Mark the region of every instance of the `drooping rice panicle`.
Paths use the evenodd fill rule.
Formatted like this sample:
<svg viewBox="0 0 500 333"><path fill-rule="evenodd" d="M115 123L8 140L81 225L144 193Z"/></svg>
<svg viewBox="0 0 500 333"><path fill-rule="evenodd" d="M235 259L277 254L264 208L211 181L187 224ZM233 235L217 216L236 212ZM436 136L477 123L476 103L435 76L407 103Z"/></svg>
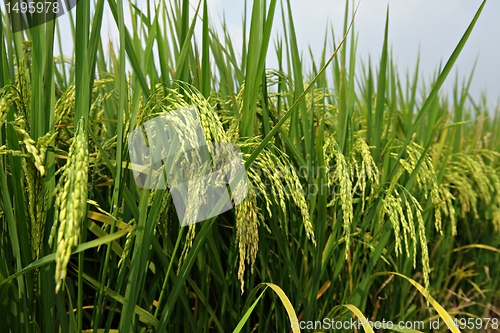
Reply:
<svg viewBox="0 0 500 333"><path fill-rule="evenodd" d="M258 234L259 218L258 208L256 202L256 198L255 194L251 193L246 197L242 204L238 205L236 209L236 226L237 230L236 232L239 254L238 276L241 286L241 293L244 293L244 283L245 259L251 267L251 271L253 274L253 265L257 254L259 238Z"/></svg>
<svg viewBox="0 0 500 333"><path fill-rule="evenodd" d="M89 156L83 117L79 122L73 139L70 148L66 167L58 183L56 190L56 215L49 239L49 244L51 247L55 239L56 251L56 270L55 274L56 288L56 293L59 292L67 274L67 266L69 262L73 248L78 245L81 231L81 227L86 209L88 185L87 186L88 176Z"/></svg>
<svg viewBox="0 0 500 333"><path fill-rule="evenodd" d="M350 245L350 234L353 217L353 203L352 199L353 195L353 186L349 171L351 166L348 163L345 157L333 136L329 136L325 141L324 148L323 146L325 157L325 164L329 167L332 160L335 159L335 170L334 177L330 177L328 185L333 186L336 181L340 187L340 199L343 217L344 236L346 241L346 249L348 249ZM335 196L329 205L334 205L336 198ZM346 251L346 258L348 255L348 251Z"/></svg>
<svg viewBox="0 0 500 333"><path fill-rule="evenodd" d="M435 228L442 235L442 217L441 212L446 210L446 205L453 199L450 197L442 198L432 160L429 154L424 157L424 161L419 168L416 176L417 184L422 191L426 200L430 194L431 203L435 206L434 210ZM423 148L419 146L416 143L412 142L407 146L407 159L400 159L400 163L409 174L412 174L423 152Z"/></svg>
<svg viewBox="0 0 500 333"><path fill-rule="evenodd" d="M359 153L361 157L361 166L357 169L358 171L356 175L357 179L356 184L354 188L354 193L358 187L361 189L362 207L362 211L364 211L367 198L365 193L367 186L368 180L371 182L370 187L370 197L372 200L377 188L379 182L380 174L377 165L376 165L368 145L361 135L358 135L356 139L355 143L352 149L353 154ZM355 158L353 158L353 162L356 162ZM357 166L357 162L355 165Z"/></svg>

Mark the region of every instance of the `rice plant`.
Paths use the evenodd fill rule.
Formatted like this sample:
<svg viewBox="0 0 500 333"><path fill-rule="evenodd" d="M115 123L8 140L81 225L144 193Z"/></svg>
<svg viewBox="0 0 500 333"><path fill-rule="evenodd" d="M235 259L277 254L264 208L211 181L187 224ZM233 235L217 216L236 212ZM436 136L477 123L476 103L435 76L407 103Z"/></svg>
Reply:
<svg viewBox="0 0 500 333"><path fill-rule="evenodd" d="M451 332L497 331L499 318L500 172L499 110L489 110L487 101L469 96L470 79L456 83L451 97L439 92L487 3L483 1L451 56L428 83L421 80L418 62L414 73L400 73L388 48L389 11L378 64L360 62L354 29L357 4L346 1L343 32L326 31L322 58L305 61L298 50L291 1L254 0L243 18L244 43L239 50L224 20L217 31L205 0L192 5L186 0L148 2L146 11L129 1L132 29L126 26L123 0L94 1L82 0L65 17L14 33L6 11L1 14L0 119L0 307L2 332L270 332L328 331L325 321L343 322L356 319L358 331L446 331L449 322ZM144 187L136 181L137 166L129 148L129 135L152 120L192 105L205 142L232 143L240 147L249 194L233 208L202 222L186 225L179 217L175 194L169 187ZM117 40L103 40L101 34L103 14L108 6L119 32ZM62 56L61 19L69 20L75 49L69 58ZM183 133L176 144L192 143L196 130L183 123L171 123ZM424 327L403 330L387 326L386 322L421 321ZM187 169L200 162L185 157L174 161ZM278 60L278 68L269 68L265 62L272 53ZM164 161L156 177L167 175L169 164ZM205 203L198 202L186 208L189 214ZM272 36L273 26L280 26L284 35ZM374 328L367 321L386 323ZM353 332L352 328L340 327L338 331ZM215 152L207 146L213 162ZM194 33L201 24L201 37ZM230 193L234 203L237 190Z"/></svg>

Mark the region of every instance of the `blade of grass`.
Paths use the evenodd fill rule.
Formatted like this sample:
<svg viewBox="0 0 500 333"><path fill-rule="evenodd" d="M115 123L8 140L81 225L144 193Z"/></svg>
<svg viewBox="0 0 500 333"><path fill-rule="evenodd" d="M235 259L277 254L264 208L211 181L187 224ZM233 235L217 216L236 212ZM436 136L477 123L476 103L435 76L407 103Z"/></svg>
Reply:
<svg viewBox="0 0 500 333"><path fill-rule="evenodd" d="M375 115L374 120L375 120L373 136L370 138L373 146L375 147L374 149L373 156L375 163L378 163L380 155L381 147L382 131L384 128L383 123L384 119L385 103L385 97L387 65L388 52L387 48L388 42L388 35L389 13L389 6L387 9L385 30L384 37L384 41L381 60L380 61L379 76L378 81L376 102L375 109ZM372 126L369 123L368 126Z"/></svg>

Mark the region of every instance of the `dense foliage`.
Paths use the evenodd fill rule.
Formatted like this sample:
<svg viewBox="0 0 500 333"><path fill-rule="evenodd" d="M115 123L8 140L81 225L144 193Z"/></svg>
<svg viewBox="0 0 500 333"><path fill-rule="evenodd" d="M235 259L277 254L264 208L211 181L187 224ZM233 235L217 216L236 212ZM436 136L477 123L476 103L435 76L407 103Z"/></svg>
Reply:
<svg viewBox="0 0 500 333"><path fill-rule="evenodd" d="M57 20L13 34L6 13L2 13L0 84L0 294L1 332L204 332L213 331L272 332L299 331L291 324L300 320L348 320L354 317L395 321L464 318L499 318L500 172L499 110L488 110L486 98L474 99L468 93L471 79L456 83L452 97L438 93L481 13L484 1L447 63L427 83L421 81L418 63L413 74L400 75L388 49L388 12L384 42L378 65L359 62L352 25L355 9L347 0L343 39L327 30L321 59L309 59L307 69L297 46L290 1L254 0L251 13L243 15L244 48L236 50L226 24L218 33L209 20L206 0L191 8L188 0L148 2L145 12L130 2L132 29L126 28L122 0L96 0L91 14L89 0L80 0L75 12L68 13L73 29L74 57L53 56L63 43ZM206 140L239 144L242 150L250 192L242 203L217 217L181 228L170 190L142 188L135 182L128 146L129 134L151 118L194 104ZM109 5L119 31L119 41L101 40L101 25L105 4ZM266 68L266 56L275 51L280 68ZM284 36L271 37L272 25L282 25ZM194 35L195 25L201 25L201 36Z"/></svg>

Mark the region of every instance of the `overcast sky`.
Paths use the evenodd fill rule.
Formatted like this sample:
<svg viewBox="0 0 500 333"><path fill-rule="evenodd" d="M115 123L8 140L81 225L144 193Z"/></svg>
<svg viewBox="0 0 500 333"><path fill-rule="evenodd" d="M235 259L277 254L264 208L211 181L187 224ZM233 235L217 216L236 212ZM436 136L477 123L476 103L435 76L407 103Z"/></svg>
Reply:
<svg viewBox="0 0 500 333"><path fill-rule="evenodd" d="M387 8L389 4L389 44L392 49L400 71L409 69L412 74L416 63L419 47L421 56L420 75L428 82L440 61L445 62L451 54L474 16L481 3L476 0L362 0L355 21L355 31L358 35L358 59L366 60L370 54L373 60L377 61L381 53ZM471 35L444 86L445 91L451 91L457 67L460 78L469 77L475 60L479 56L471 88L471 95L477 100L482 92L487 92L490 107L496 106L500 96L500 0L488 0L486 5ZM342 32L345 8L345 0L291 0L292 12L299 45L305 59L309 57L308 49L309 45L318 58L323 47L325 30L327 25L332 25L338 41ZM209 10L212 23L217 24L224 13L235 43L241 46L242 40L242 17L244 0L208 0ZM103 45L107 47L108 36L116 42L118 39L116 25L106 4L102 29ZM60 22L64 39L71 40L67 17L62 17ZM273 56L274 51L271 43L269 62L265 65L270 68L277 66ZM282 22L279 0L275 17L276 27ZM129 6L125 5L126 24L131 30ZM65 43L65 54L70 55L71 43ZM137 0L141 8L146 8L146 0ZM197 40L201 40L199 33L202 24L198 24L198 33ZM280 33L279 29L275 29L273 37ZM196 7L197 1L192 0L192 5ZM252 1L247 0L249 8Z"/></svg>

